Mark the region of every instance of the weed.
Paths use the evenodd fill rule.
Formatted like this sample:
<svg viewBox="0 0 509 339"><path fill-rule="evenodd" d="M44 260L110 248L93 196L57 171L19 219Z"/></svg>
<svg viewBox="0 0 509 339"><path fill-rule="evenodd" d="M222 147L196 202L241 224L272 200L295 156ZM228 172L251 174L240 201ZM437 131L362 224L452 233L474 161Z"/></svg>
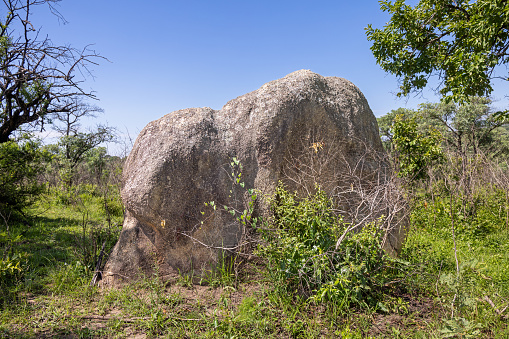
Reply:
<svg viewBox="0 0 509 339"><path fill-rule="evenodd" d="M183 287L192 288L193 286L193 278L194 276L193 272L187 274L185 273L181 273L179 269L179 274L177 282L178 285Z"/></svg>
<svg viewBox="0 0 509 339"><path fill-rule="evenodd" d="M238 308L236 319L241 322L251 323L255 321L259 312L260 306L257 302L255 296L250 296L244 298Z"/></svg>
<svg viewBox="0 0 509 339"><path fill-rule="evenodd" d="M479 338L481 335L480 329L481 327L480 325L469 321L463 318L452 318L452 319L444 321L444 327L440 331L444 338L463 338L467 339L474 338Z"/></svg>
<svg viewBox="0 0 509 339"><path fill-rule="evenodd" d="M64 263L63 268L56 270L53 275L52 279L54 283L52 290L57 293L62 293L76 290L81 288L86 285L92 273L88 267L79 261L71 263Z"/></svg>
<svg viewBox="0 0 509 339"><path fill-rule="evenodd" d="M209 270L205 271L200 279L200 283L214 288L221 287L236 287L238 283L237 275L235 271L236 258L226 254L225 251L221 251L220 254L219 264Z"/></svg>

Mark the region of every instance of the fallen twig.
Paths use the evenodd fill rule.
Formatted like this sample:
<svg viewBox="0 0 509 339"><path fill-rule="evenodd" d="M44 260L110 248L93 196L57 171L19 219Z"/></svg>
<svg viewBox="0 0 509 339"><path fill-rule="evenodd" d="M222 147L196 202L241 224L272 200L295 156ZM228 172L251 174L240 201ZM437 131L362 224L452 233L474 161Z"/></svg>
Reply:
<svg viewBox="0 0 509 339"><path fill-rule="evenodd" d="M502 317L506 317L507 316L503 316L503 314L509 306L509 305L508 305L501 310L498 309L493 302L488 296L484 296L484 300L490 304L497 314Z"/></svg>
<svg viewBox="0 0 509 339"><path fill-rule="evenodd" d="M103 316L87 315L89 316L84 316L80 317L81 319L88 320L97 320L104 321L115 320L119 320L123 322L133 323L134 322L142 320L143 321L151 320L151 318L149 317L141 317L123 318L119 318L107 316ZM182 321L201 321L204 319L194 318L183 318L177 317L165 316L166 320L167 319Z"/></svg>

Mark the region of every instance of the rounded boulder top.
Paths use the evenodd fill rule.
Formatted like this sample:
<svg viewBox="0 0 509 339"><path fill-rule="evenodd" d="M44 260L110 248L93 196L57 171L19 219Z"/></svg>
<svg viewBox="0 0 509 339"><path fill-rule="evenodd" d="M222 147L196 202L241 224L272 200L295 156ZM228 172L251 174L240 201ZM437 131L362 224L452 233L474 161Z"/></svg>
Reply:
<svg viewBox="0 0 509 339"><path fill-rule="evenodd" d="M383 153L376 120L364 96L358 88L346 79L335 77L325 77L307 70L299 70L228 102L219 111L208 108L193 108L178 110L148 124L139 135L125 165L122 196L127 212L122 232L106 266L112 280L119 276L133 276L140 270L150 273L156 261L161 274L169 275L193 270L197 274L214 266L220 252L217 248L232 248L240 244L246 233L244 226L228 213L202 214L205 201L214 201L219 205L242 207L243 198L231 194L232 180L229 165L233 157L240 160L242 167L242 178L246 188L252 188L261 192L260 197L271 195L280 180L285 182L291 189L304 192L318 184L329 193L341 184L341 171L363 158L367 159L363 167L366 173L375 173L381 164L365 157L366 150ZM260 198L256 206L260 215L269 213L265 199ZM302 181L302 170L319 171L306 182ZM319 161L323 162L318 170L312 167Z"/></svg>

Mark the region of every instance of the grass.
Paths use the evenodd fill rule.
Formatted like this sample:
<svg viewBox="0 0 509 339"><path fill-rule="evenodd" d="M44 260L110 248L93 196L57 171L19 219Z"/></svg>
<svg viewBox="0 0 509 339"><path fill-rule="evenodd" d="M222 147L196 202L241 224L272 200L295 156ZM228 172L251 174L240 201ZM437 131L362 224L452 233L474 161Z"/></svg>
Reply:
<svg viewBox="0 0 509 339"><path fill-rule="evenodd" d="M165 284L156 276L146 277L118 289L100 289L89 285L93 272L90 254L104 238L112 248L123 216L117 215L108 223L100 197L85 192L75 204L63 204L56 193L46 196L31 212L34 217L28 226L14 220L9 221L11 235L22 235L15 247L16 251L29 253L23 273L14 284L2 288L3 295L0 313L0 337L11 338L65 337L70 338L118 338L137 337L188 338L439 338L451 333L466 337L509 338L506 311L501 315L484 299L488 297L500 312L509 302L509 274L508 229L497 219L489 219L491 202L479 207L479 219L492 221L483 223L476 219L458 221L457 245L460 262L465 263L459 280L443 278L456 272L448 212L444 200L425 204L423 199L416 203L412 217L412 229L401 257L412 263L413 270L405 282L392 289L387 301L388 311L353 308L346 311L334 303L315 304L298 297L278 292L266 269L265 262L254 261L247 264L240 275L234 275L228 266L203 278L203 285L192 285L185 276L174 284Z"/></svg>
<svg viewBox="0 0 509 339"><path fill-rule="evenodd" d="M462 200L460 196L453 198L453 215L456 227L457 253L459 264L459 277L456 268L451 227L451 208L449 198L445 197L432 201L422 198L412 212L413 228L402 255L413 261L421 260L425 266L425 274L415 281L422 286L428 286L427 293L440 303L447 315L443 320L446 326L448 319L465 319L470 326L474 326L486 337L508 338L509 332L507 325L507 311L501 314L497 313L509 304L509 231L504 220L504 210L509 207L500 202L494 202L501 192L493 192L477 203L475 215L465 216L460 208Z"/></svg>

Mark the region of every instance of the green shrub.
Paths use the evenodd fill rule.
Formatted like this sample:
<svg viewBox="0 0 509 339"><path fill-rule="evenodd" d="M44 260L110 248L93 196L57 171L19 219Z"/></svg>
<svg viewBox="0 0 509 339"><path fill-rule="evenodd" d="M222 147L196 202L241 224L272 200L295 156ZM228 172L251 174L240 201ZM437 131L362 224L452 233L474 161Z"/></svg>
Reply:
<svg viewBox="0 0 509 339"><path fill-rule="evenodd" d="M426 135L419 133L417 124L416 117L407 118L403 115L399 115L393 120L392 131L394 135L393 140L397 153L397 157L399 168L398 176L403 177L409 177L415 180L423 179L427 177L427 169L432 163L441 161L443 157L442 149L439 142L441 137L439 132L433 129L429 128Z"/></svg>
<svg viewBox="0 0 509 339"><path fill-rule="evenodd" d="M0 212L8 214L13 211L19 211L34 202L35 198L42 192L43 186L37 182L37 175L43 171L43 160L49 155L40 150L40 144L26 137L16 141L8 141L0 144Z"/></svg>
<svg viewBox="0 0 509 339"><path fill-rule="evenodd" d="M296 293L318 303L323 302L333 302L344 308L353 305L364 307L378 307L385 308L380 301L386 284L394 279L399 269L404 268L404 263L388 256L382 248L380 222L373 222L366 225L360 231L347 233L337 247L338 241L349 226L333 210L333 203L319 187L314 195L302 199L289 192L280 183L271 202L273 214L272 227L260 230L266 244L259 247L259 253L268 259L272 277L284 292Z"/></svg>
<svg viewBox="0 0 509 339"><path fill-rule="evenodd" d="M24 272L28 255L28 253L16 251L14 246L21 240L21 236L14 237L5 232L0 232L0 287L3 291L7 291L9 287L13 286L22 276ZM7 295L3 295L4 298ZM0 299L2 299L1 295Z"/></svg>

